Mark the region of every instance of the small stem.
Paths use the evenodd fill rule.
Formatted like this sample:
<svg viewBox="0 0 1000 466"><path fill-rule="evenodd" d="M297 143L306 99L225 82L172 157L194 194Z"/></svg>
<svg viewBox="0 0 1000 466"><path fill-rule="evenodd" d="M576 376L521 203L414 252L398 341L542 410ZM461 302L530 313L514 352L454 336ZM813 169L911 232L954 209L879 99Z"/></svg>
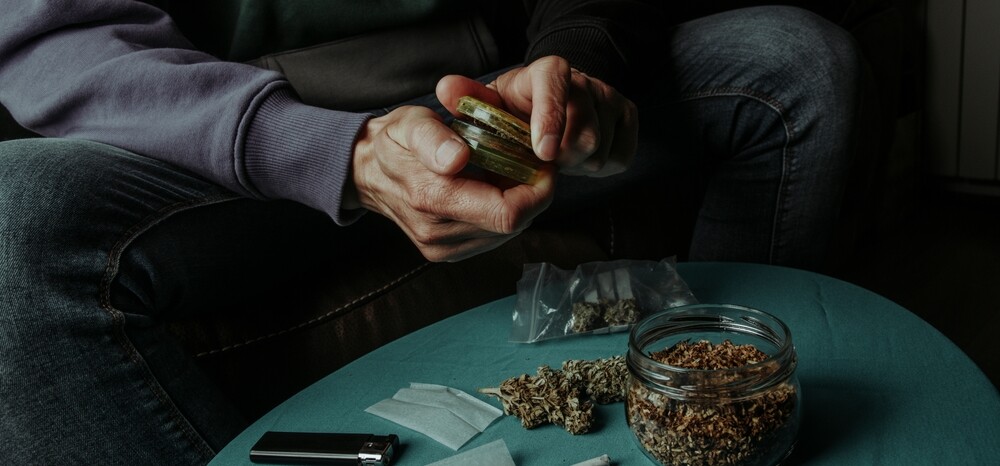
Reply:
<svg viewBox="0 0 1000 466"><path fill-rule="evenodd" d="M477 391L482 394L494 396L502 399L502 395L499 387L491 387L489 388L479 388Z"/></svg>

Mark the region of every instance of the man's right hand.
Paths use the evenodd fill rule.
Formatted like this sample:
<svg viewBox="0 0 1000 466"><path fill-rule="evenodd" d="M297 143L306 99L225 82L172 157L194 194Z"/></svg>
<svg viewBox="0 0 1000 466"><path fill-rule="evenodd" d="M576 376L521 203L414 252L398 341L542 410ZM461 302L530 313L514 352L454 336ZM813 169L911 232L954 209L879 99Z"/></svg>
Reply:
<svg viewBox="0 0 1000 466"><path fill-rule="evenodd" d="M426 258L432 261L457 261L497 247L526 229L534 218L548 207L554 194L554 171L545 167L534 185L501 186L460 174L469 159L470 150L463 140L444 124L438 115L428 108L409 106L399 108L384 116L369 120L355 147L352 178L360 206L383 215L398 224ZM355 193L344 193L349 197Z"/></svg>

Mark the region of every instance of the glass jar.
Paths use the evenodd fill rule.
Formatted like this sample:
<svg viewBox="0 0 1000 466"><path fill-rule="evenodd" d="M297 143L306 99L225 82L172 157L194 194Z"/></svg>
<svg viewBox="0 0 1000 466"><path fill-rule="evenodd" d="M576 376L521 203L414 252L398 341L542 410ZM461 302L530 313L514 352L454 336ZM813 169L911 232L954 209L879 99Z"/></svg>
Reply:
<svg viewBox="0 0 1000 466"><path fill-rule="evenodd" d="M798 434L801 412L800 386L796 376L797 359L789 328L777 318L760 310L730 304L695 304L670 309L650 315L635 325L630 333L627 360L629 374L625 406L628 423L638 443L649 458L662 465L777 465L791 453ZM711 358L723 358L733 352L752 355L738 366L725 368L692 368L709 361L703 358L711 347ZM685 354L702 362L674 362ZM667 354L671 354L673 365L663 362Z"/></svg>

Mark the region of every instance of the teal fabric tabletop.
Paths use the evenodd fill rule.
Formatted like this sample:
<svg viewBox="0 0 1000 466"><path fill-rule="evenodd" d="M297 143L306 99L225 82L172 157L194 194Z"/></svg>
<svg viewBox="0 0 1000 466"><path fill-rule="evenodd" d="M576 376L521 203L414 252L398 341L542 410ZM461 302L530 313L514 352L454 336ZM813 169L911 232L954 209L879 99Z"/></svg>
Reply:
<svg viewBox="0 0 1000 466"><path fill-rule="evenodd" d="M798 354L804 416L799 441L790 463L812 465L1000 465L1000 393L970 359L946 337L912 313L878 295L842 281L814 273L773 266L727 263L680 263L676 268L701 303L738 303L770 312L789 325ZM573 436L558 426L547 425L526 431L514 416L503 416L456 452L417 432L363 411L413 382L445 385L460 389L500 407L495 400L477 393L477 388L495 386L508 377L535 372L539 365L558 367L566 359L595 359L621 354L627 351L627 334L588 335L530 344L508 343L514 296L469 310L391 342L318 381L259 419L217 455L212 465L249 464L249 448L267 430L398 434L403 448L396 465L425 465L503 438L517 466L571 465L606 453L615 465L646 465L651 463L639 450L626 423L622 402L596 407L598 423L591 433Z"/></svg>

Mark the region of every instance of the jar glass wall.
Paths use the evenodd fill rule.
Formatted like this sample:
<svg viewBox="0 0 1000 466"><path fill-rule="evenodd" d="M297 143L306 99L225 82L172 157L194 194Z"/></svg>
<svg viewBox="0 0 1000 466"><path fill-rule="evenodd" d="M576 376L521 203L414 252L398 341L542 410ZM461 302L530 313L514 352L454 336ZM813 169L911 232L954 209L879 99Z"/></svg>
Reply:
<svg viewBox="0 0 1000 466"><path fill-rule="evenodd" d="M771 465L779 463L790 454L798 434L801 412L801 395L796 373L797 359L790 332L784 323L766 312L742 306L723 304L698 304L669 309L649 316L634 326L630 334L627 361L629 376L625 407L628 423L643 451L654 461L664 465Z"/></svg>

